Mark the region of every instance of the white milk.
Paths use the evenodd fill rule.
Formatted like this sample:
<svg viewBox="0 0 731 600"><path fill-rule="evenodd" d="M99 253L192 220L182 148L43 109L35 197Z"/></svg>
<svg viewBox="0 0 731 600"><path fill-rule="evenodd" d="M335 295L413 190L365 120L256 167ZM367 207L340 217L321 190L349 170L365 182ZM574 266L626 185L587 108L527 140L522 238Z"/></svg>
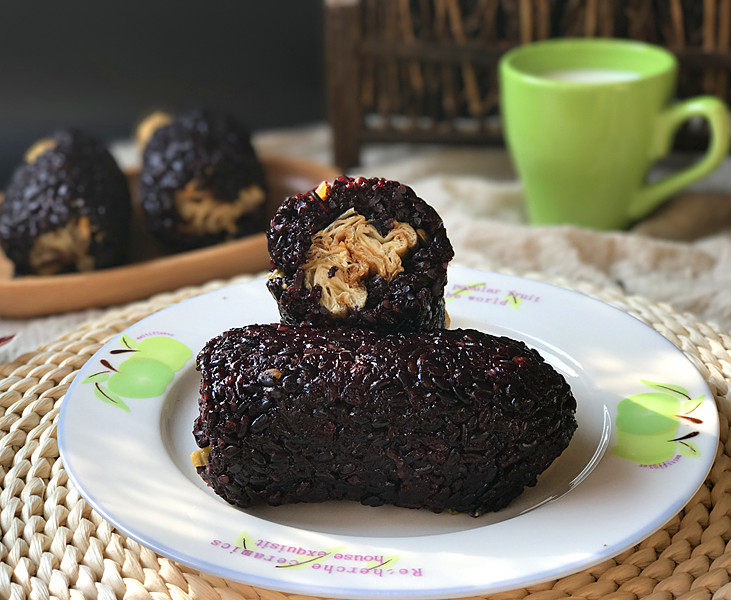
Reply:
<svg viewBox="0 0 731 600"><path fill-rule="evenodd" d="M550 71L541 74L542 77L552 80L575 83L585 83L589 84L625 82L639 79L640 75L632 71L598 68L579 68L575 69L570 69Z"/></svg>

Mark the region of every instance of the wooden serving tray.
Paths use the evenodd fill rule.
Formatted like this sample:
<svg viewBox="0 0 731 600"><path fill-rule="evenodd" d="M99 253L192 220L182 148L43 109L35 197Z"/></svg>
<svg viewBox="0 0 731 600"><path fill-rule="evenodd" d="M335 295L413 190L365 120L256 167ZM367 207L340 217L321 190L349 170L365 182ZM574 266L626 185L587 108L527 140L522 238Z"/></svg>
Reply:
<svg viewBox="0 0 731 600"><path fill-rule="evenodd" d="M13 266L0 250L0 316L14 318L33 317L125 303L145 298L160 292L174 290L187 285L198 285L214 279L231 277L238 274L259 272L270 267L265 235L261 233L237 240L191 251L171 253L160 246L147 233L142 224L142 218L136 198L138 172L128 172L135 214L130 241L131 262L123 266L85 273L75 273L47 276L12 277ZM263 157L262 161L269 185L269 207L271 214L285 197L314 187L323 180L331 180L340 174L332 167L305 160L280 157Z"/></svg>

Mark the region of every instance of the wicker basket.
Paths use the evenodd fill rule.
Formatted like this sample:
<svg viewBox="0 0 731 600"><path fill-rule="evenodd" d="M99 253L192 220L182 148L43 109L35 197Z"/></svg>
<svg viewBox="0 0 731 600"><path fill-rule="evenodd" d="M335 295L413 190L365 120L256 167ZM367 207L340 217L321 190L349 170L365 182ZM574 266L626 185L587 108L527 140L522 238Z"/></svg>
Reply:
<svg viewBox="0 0 731 600"><path fill-rule="evenodd" d="M551 37L592 36L633 38L665 46L678 56L681 66L679 93L680 97L709 93L730 100L731 42L731 0L326 0L326 31L328 92L336 162L343 169L357 165L362 142L500 143L502 139L498 110L497 60L511 46ZM702 127L684 128L679 135L679 147L696 150L706 142Z"/></svg>

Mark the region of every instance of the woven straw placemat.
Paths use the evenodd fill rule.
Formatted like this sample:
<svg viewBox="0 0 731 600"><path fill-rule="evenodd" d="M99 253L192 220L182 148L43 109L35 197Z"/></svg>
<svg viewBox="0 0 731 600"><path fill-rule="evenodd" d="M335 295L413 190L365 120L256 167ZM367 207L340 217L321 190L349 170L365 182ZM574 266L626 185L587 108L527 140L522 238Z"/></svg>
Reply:
<svg viewBox="0 0 731 600"><path fill-rule="evenodd" d="M263 590L225 580L184 567L160 556L123 535L90 508L70 484L60 459L56 439L56 418L65 393L79 368L111 337L152 312L189 297L221 287L225 282L214 282L202 287L181 290L116 310L0 368L0 474L3 480L0 495L0 599L196 600L304 600L308 597ZM552 283L570 287L608 302L648 323L681 349L699 369L714 394L721 411L721 438L715 463L707 480L687 506L662 529L623 554L577 574L536 586L487 596L496 600L552 600L571 597L593 600L688 600L731 599L731 443L727 434L731 402L731 336L711 325L697 322L691 315L678 313L668 306L553 279Z"/></svg>

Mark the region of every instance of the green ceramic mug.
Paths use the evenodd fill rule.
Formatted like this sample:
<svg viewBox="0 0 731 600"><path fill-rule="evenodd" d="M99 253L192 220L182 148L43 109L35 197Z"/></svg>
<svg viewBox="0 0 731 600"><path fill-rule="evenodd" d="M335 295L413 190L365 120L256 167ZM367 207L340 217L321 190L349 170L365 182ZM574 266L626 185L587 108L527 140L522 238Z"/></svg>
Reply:
<svg viewBox="0 0 731 600"><path fill-rule="evenodd" d="M614 39L556 39L518 47L505 54L500 63L501 109L507 143L524 186L530 220L536 224L571 223L601 229L623 228L652 210L674 193L713 170L729 151L729 125L727 108L717 97L703 96L673 104L677 75L677 62L674 56L662 48L638 42ZM711 140L705 156L695 165L649 185L645 180L651 164L669 152L675 130L686 120L697 115L706 118L710 124Z"/></svg>

